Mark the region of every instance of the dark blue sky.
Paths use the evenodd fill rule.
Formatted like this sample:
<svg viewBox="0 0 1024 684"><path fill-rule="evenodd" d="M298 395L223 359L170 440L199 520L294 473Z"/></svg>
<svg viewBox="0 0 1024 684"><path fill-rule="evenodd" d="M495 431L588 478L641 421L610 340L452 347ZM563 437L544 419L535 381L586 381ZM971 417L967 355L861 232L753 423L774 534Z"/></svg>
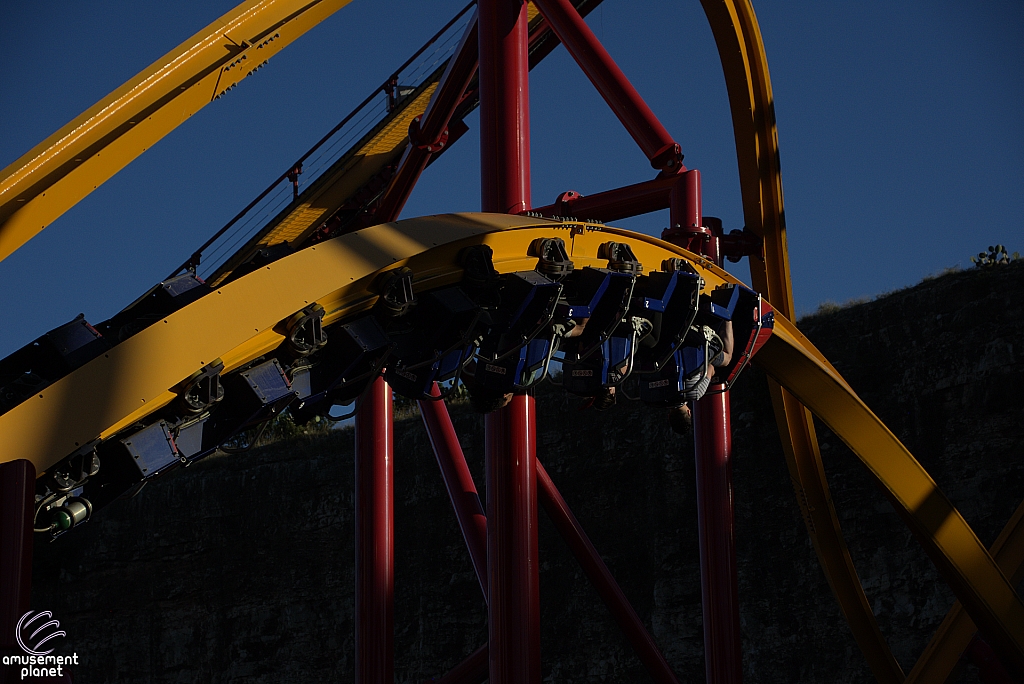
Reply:
<svg viewBox="0 0 1024 684"><path fill-rule="evenodd" d="M844 301L910 285L948 266L970 267L969 256L996 242L1024 252L1024 3L1012 2L971 3L915 0L911 2L761 2L755 4L767 49L776 103L795 298L799 313L812 312L822 300ZM226 97L208 106L1 264L0 357L82 311L93 322L109 317L167 274L363 98L465 3L461 1L356 0L280 54ZM151 2L40 0L0 5L0 167L5 166L102 97L233 6L232 0ZM734 150L724 84L714 43L698 2L606 0L588 22L683 148L687 166L703 173L705 213L722 217L727 229L743 227ZM587 194L650 178L653 170L561 47L531 74L533 202L546 205L565 189ZM474 114L470 133L428 171L406 208L404 216L479 209L478 124ZM656 213L620 225L658 235L668 216ZM734 271L747 281L745 264Z"/></svg>

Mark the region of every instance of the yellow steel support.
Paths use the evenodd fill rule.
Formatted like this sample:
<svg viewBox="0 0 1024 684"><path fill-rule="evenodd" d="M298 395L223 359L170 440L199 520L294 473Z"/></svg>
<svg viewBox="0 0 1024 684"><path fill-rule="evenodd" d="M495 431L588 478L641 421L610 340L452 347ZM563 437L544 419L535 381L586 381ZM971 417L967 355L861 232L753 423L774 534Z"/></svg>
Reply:
<svg viewBox="0 0 1024 684"><path fill-rule="evenodd" d="M29 239L212 100L242 80L279 51L351 0L247 0L177 47L0 172L0 260L5 259Z"/></svg>

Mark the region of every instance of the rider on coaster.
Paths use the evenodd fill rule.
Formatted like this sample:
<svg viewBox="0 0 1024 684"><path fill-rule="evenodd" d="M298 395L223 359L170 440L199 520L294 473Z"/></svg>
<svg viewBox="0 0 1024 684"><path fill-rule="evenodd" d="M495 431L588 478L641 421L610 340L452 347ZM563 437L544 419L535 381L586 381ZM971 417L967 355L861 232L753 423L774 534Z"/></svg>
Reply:
<svg viewBox="0 0 1024 684"><path fill-rule="evenodd" d="M669 424L673 431L681 435L688 435L692 430L692 414L690 403L701 398L705 393L715 373L716 368L728 365L732 358L734 344L732 320L725 320L720 323L719 330L712 330L711 334L719 337L721 343L712 345L722 349L708 362L706 374L702 378L694 379L691 384L687 383L686 401L678 406L669 409Z"/></svg>

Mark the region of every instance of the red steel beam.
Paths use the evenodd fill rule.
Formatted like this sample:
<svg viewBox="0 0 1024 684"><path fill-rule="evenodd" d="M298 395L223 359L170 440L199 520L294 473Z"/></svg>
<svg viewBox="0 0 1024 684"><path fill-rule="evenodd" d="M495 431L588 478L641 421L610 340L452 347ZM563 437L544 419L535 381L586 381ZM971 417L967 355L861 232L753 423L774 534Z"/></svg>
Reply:
<svg viewBox="0 0 1024 684"><path fill-rule="evenodd" d="M657 684L679 684L675 676L598 553L539 461L536 461L536 479L540 501L630 641L641 660ZM486 566L477 565L477 559L486 549L486 522L477 492L444 401L421 400L418 404L436 457L479 578L484 578ZM448 684L481 682L488 677L488 650L485 644L440 680ZM441 395L435 384L431 394L436 397ZM483 584L485 600L487 594Z"/></svg>
<svg viewBox="0 0 1024 684"><path fill-rule="evenodd" d="M15 628L19 619L30 609L31 580L33 542L33 516L35 469L31 461L20 459L0 464L0 656L22 653L16 644ZM14 682L18 680L15 666L6 667L0 664L0 683Z"/></svg>
<svg viewBox="0 0 1024 684"><path fill-rule="evenodd" d="M419 400L418 405L435 455L480 583L485 601L487 600L487 562L486 551L487 543L486 518L474 483L445 403L441 401ZM489 677L489 648L485 643L462 662L439 679L429 680L437 684L481 684ZM439 397L440 392L436 382L431 391L432 396Z"/></svg>
<svg viewBox="0 0 1024 684"><path fill-rule="evenodd" d="M528 62L528 33L527 4L514 0L481 0L478 6L479 44L479 77L481 144L481 173L482 211L515 214L530 209L530 188Z"/></svg>
<svg viewBox="0 0 1024 684"><path fill-rule="evenodd" d="M679 146L650 109L590 29L569 0L534 0L535 5L548 22L556 36L565 46L650 161L654 168L674 172L681 168L683 155Z"/></svg>
<svg viewBox="0 0 1024 684"><path fill-rule="evenodd" d="M586 196L570 191L561 194L555 203L531 210L546 217L575 217L605 222L613 221L669 208L671 188L680 181L678 176L664 176L639 183Z"/></svg>
<svg viewBox="0 0 1024 684"><path fill-rule="evenodd" d="M409 132L410 144L403 155L396 172L375 213L375 220L379 222L389 222L397 219L433 153L441 151L448 141L448 125L477 71L479 54L478 41L478 20L475 13L465 31L454 57L450 60L424 115L416 117L410 125Z"/></svg>
<svg viewBox="0 0 1024 684"><path fill-rule="evenodd" d="M486 602L487 599L487 571L486 516L444 400L419 400L419 409L464 539ZM431 393L435 398L441 396L436 382Z"/></svg>
<svg viewBox="0 0 1024 684"><path fill-rule="evenodd" d="M707 684L739 684L742 680L742 662L731 478L731 438L729 394L719 385L711 385L718 393L710 392L693 404L699 540L700 548L704 637ZM695 169L681 174L670 195L670 227L663 232L664 239L691 251L705 255L721 266L717 240L713 240L702 214L700 173Z"/></svg>
<svg viewBox="0 0 1024 684"><path fill-rule="evenodd" d="M540 684L539 601L539 569L535 435L535 398L526 394L516 394L508 406L485 416L485 445L487 518L489 651L489 681L493 684Z"/></svg>
<svg viewBox="0 0 1024 684"><path fill-rule="evenodd" d="M478 17L476 11L467 26L454 56L450 61L436 91L423 116L416 118L410 128L410 139L414 145L427 148L439 145L454 111L461 102L477 70L479 57L478 34Z"/></svg>
<svg viewBox="0 0 1024 684"><path fill-rule="evenodd" d="M472 67L462 93L452 104L451 100L458 89L456 85L465 73L468 65L465 61L450 61L445 76L452 72L452 78L443 78L438 90L445 90L444 102L435 105L436 98L431 98L430 113L438 113L435 121L423 123L418 116L410 126L411 145L403 155L385 193L373 211L371 222L376 223L397 220L420 176L428 165L453 145L467 129L463 119L477 105L465 105L476 100L479 93L478 87L472 87L472 77L476 74L478 66L478 19L475 13L456 53L472 59ZM529 36L529 47L534 65L559 44L556 38L552 39L541 52L534 51L535 46L550 33L547 21L541 18ZM450 111L446 119L440 113ZM453 124L452 118L459 117ZM446 79L450 87L444 85Z"/></svg>
<svg viewBox="0 0 1024 684"><path fill-rule="evenodd" d="M627 599L540 462L536 460L536 481L539 498L555 525L626 635L641 661L657 684L679 684L677 679ZM439 681L448 684L478 684L488 677L488 647L484 645ZM445 411L442 420L447 419L450 429L450 419Z"/></svg>
<svg viewBox="0 0 1024 684"><path fill-rule="evenodd" d="M438 463L481 587L485 601L487 600L487 542L486 517L477 491L444 401L419 400L418 405L436 458ZM462 662L439 679L428 680L437 684L480 684L488 678L489 670L488 645L484 644ZM440 392L436 382L431 391L432 396L439 397Z"/></svg>
<svg viewBox="0 0 1024 684"><path fill-rule="evenodd" d="M391 389L382 377L377 377L365 396L355 418L355 503L356 593L355 602L356 684L394 684L394 654L394 492L393 469L393 405Z"/></svg>
<svg viewBox="0 0 1024 684"><path fill-rule="evenodd" d="M535 452L536 415L533 396L518 393L507 406L485 416L485 462L487 485L488 628L489 684L540 684L539 595ZM531 209L530 188L527 3L516 0L480 0L478 6L481 151L481 203L483 211L515 214Z"/></svg>
<svg viewBox="0 0 1024 684"><path fill-rule="evenodd" d="M716 394L709 393L695 403L694 410L698 519L700 549L707 683L712 684L739 684L742 680L742 654L740 632L736 556L734 536L731 473L731 443L729 393L724 391Z"/></svg>
<svg viewBox="0 0 1024 684"><path fill-rule="evenodd" d="M612 614L614 618L627 637L636 653L656 684L678 684L678 680L599 554L549 476L542 464L537 462L537 478L540 502Z"/></svg>

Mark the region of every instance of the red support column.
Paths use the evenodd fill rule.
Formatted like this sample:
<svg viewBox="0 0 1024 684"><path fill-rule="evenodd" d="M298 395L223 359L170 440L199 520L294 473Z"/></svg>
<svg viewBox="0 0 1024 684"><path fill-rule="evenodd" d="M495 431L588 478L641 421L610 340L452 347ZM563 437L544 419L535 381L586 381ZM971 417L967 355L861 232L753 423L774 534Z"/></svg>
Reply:
<svg viewBox="0 0 1024 684"><path fill-rule="evenodd" d="M356 626L356 684L393 684L394 513L393 452L393 404L391 390L383 378L378 377L366 393L355 419L355 468Z"/></svg>
<svg viewBox="0 0 1024 684"><path fill-rule="evenodd" d="M0 464L0 656L21 653L16 644L15 628L18 621L30 608L31 578L33 542L33 518L35 471L33 464L26 460L16 460ZM17 681L15 666L5 667L0 663L0 684Z"/></svg>
<svg viewBox="0 0 1024 684"><path fill-rule="evenodd" d="M485 419L485 442L488 570L489 666L491 684L540 684L539 595L535 429L535 398L526 394L517 394L508 407L488 414Z"/></svg>
<svg viewBox="0 0 1024 684"><path fill-rule="evenodd" d="M742 680L742 663L731 479L731 441L729 396L720 384L711 386L707 395L692 406L695 438L698 520L700 547L706 675L708 684L739 684ZM718 242L704 225L699 170L691 170L681 174L670 195L670 226L663 234L663 239L708 257L721 267Z"/></svg>
<svg viewBox="0 0 1024 684"><path fill-rule="evenodd" d="M706 249L710 242L710 230L703 226L703 220L701 198L701 178L699 170L693 169L680 174L677 181L670 191L670 227L663 232L662 238L692 252L708 255Z"/></svg>
<svg viewBox="0 0 1024 684"><path fill-rule="evenodd" d="M488 414L485 420L486 466L489 651L490 684L540 684L539 595L535 453L535 409L533 397L519 393L506 408ZM531 208L530 191L527 3L516 0L481 0L478 6L482 210L491 212L518 213Z"/></svg>
<svg viewBox="0 0 1024 684"><path fill-rule="evenodd" d="M701 565L707 683L712 684L739 684L742 680L742 661L731 477L731 429L728 391L707 395L696 403L694 410L698 518Z"/></svg>
<svg viewBox="0 0 1024 684"><path fill-rule="evenodd" d="M463 536L467 546L485 601L488 595L487 582L486 518L480 499L444 401L420 400L418 404L420 412ZM431 392L434 397L441 396L436 382Z"/></svg>
<svg viewBox="0 0 1024 684"><path fill-rule="evenodd" d="M482 211L518 214L530 209L530 156L528 74L528 35L527 4L518 0L481 0L479 7L479 88L480 98Z"/></svg>

